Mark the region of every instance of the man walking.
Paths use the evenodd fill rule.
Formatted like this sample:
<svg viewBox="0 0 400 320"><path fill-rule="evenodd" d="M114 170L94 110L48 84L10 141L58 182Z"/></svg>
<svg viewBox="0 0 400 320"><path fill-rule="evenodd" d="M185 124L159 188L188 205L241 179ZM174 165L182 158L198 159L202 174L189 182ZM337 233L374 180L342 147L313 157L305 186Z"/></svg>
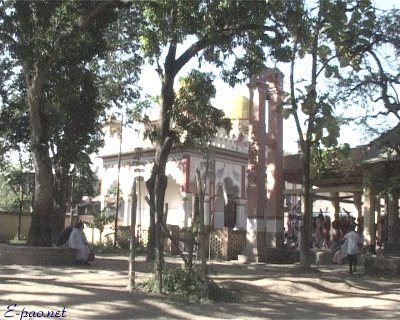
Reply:
<svg viewBox="0 0 400 320"><path fill-rule="evenodd" d="M349 274L353 274L353 271L357 273L357 255L359 252L359 247L362 245L360 235L356 232L355 231L355 225L351 223L350 230L343 238L347 243L347 254L349 266Z"/></svg>

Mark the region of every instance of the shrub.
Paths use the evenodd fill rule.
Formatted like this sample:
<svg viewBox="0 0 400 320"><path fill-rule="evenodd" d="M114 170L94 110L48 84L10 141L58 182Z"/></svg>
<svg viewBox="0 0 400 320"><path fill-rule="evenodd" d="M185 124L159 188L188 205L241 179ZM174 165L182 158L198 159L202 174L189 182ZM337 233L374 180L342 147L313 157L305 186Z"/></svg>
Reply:
<svg viewBox="0 0 400 320"><path fill-rule="evenodd" d="M118 246L124 249L129 249L130 245L130 227L125 227L119 226L117 232L117 242Z"/></svg>
<svg viewBox="0 0 400 320"><path fill-rule="evenodd" d="M165 271L163 275L163 288L165 293L183 297L188 300L200 301L203 297L202 287L203 283L201 278L196 270L189 271L188 269L182 268L173 268ZM216 283L210 280L209 283L209 299L214 301L223 302L232 302L236 301L236 298L228 289L221 287ZM139 287L146 292L157 292L157 283L155 279L151 279L138 285Z"/></svg>

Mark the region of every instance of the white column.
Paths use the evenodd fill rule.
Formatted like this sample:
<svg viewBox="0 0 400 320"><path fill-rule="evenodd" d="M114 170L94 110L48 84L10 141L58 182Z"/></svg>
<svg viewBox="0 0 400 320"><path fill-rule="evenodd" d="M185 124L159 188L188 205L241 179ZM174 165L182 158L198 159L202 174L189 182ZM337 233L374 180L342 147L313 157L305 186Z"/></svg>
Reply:
<svg viewBox="0 0 400 320"><path fill-rule="evenodd" d="M193 206L192 204L193 200L192 198L192 194L188 193L182 193L182 205L184 212L184 226L187 227L190 225L192 217L193 210Z"/></svg>
<svg viewBox="0 0 400 320"><path fill-rule="evenodd" d="M245 199L237 199L236 201L237 207L236 205L236 210L237 218L236 216L237 222L237 227L242 230L246 230L247 228L247 217L245 213L245 207L247 200Z"/></svg>
<svg viewBox="0 0 400 320"><path fill-rule="evenodd" d="M205 195L204 200L204 224L206 225L210 225L210 210L211 202L210 204L211 199L210 195Z"/></svg>
<svg viewBox="0 0 400 320"><path fill-rule="evenodd" d="M375 252L375 215L375 198L369 189L364 189L364 195L363 193L364 199L363 203L364 219L364 244L368 246L371 252Z"/></svg>

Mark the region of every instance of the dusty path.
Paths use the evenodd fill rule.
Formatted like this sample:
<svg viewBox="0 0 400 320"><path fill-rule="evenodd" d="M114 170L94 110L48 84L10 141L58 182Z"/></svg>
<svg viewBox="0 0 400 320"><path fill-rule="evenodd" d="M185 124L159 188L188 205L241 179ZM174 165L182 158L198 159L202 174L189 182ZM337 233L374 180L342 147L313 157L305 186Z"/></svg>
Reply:
<svg viewBox="0 0 400 320"><path fill-rule="evenodd" d="M201 303L179 301L140 293L129 294L126 289L127 281L127 258L122 256L100 256L92 267L78 267L0 266L0 319L28 319L31 311L31 319L38 319L49 311L59 311L58 315L66 319L300 319L400 319L400 279L389 279L366 276L361 273L348 277L345 266L320 266L318 272L307 275L300 275L292 265L281 265L222 263L213 262L210 269L212 277L223 286L231 289L237 299L234 303L200 302ZM150 276L151 265L146 263L141 256L137 265L137 278L142 279ZM167 259L170 264L178 263L179 259ZM24 308L25 313L20 312Z"/></svg>

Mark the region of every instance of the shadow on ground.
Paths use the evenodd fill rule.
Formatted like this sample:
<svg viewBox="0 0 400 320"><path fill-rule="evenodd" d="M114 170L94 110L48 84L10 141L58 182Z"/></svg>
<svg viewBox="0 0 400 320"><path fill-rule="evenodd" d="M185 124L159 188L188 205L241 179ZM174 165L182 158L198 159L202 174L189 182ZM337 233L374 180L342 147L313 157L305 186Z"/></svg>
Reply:
<svg viewBox="0 0 400 320"><path fill-rule="evenodd" d="M99 256L92 267L78 267L2 266L0 272L0 319L3 318L8 305L17 304L19 308L38 311L65 307L68 319L253 319L374 319L400 319L400 312L397 307L400 300L399 279L374 278L360 274L349 277L344 266L332 266L320 267L318 271L307 275L299 274L293 265L280 265L224 263L212 263L210 270L211 277L222 286L229 289L237 299L234 303L188 302L181 299L172 299L168 297L137 292L129 293L126 288L128 281L128 259L123 256ZM145 261L144 256L139 256L135 265L138 282L152 275L153 264ZM166 261L169 267L179 267L181 260L169 257Z"/></svg>

